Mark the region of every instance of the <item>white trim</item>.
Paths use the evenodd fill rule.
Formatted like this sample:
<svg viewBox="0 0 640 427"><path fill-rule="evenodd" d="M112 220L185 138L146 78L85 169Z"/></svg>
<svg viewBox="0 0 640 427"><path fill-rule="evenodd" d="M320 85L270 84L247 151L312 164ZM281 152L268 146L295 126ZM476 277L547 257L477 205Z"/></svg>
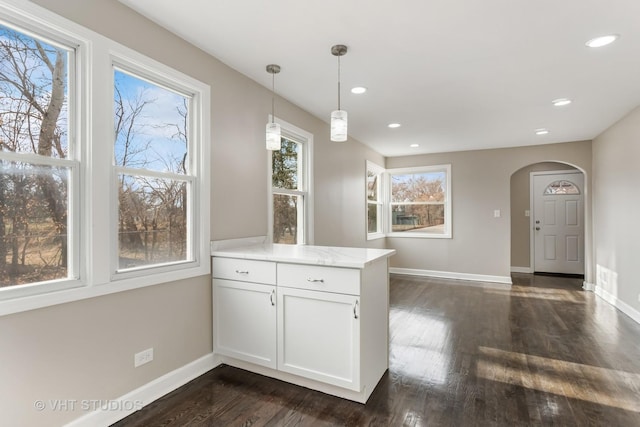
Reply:
<svg viewBox="0 0 640 427"><path fill-rule="evenodd" d="M208 275L210 271L210 119L211 113L210 86L41 7L23 0L1 0L0 5L0 18L60 42L68 41L75 47L77 60L73 63L77 82L83 89L69 94L79 105L68 114L78 113L72 124L76 133L75 141L70 141L70 145L84 142L84 146L74 145L78 155L71 161L79 161L80 191L70 203L70 209L79 210L80 215L74 240L78 254L72 261L78 271L80 280L3 288L0 294L11 299L0 301L0 316L184 279ZM112 165L110 161L113 144L111 138L113 128L104 117L112 117L112 88L106 83L112 80L114 58L120 64L134 65L142 70L154 70L151 75L165 78L173 88L183 88L194 97L190 126L194 134L191 142L199 142L191 153L198 153L191 176L195 176L192 221L193 252L190 265L179 264L167 271L160 267L143 276L111 281L110 263L103 261L110 259L110 243L113 239L109 211L114 204L112 190ZM35 290L38 285L43 290L36 295L18 297L18 292ZM47 158L44 163L58 162ZM200 126L193 126L197 118Z"/></svg>
<svg viewBox="0 0 640 427"><path fill-rule="evenodd" d="M525 273L529 274L533 273L533 269L530 267L523 267L511 266L510 271L513 273Z"/></svg>
<svg viewBox="0 0 640 427"><path fill-rule="evenodd" d="M595 284L585 281L583 281L583 287L582 285L583 290L593 292L595 291Z"/></svg>
<svg viewBox="0 0 640 427"><path fill-rule="evenodd" d="M390 267L388 272L395 274L399 274L419 276L451 279L482 282L499 283L509 285L513 284L510 276L500 276L484 275L465 273L449 272L428 270L404 268Z"/></svg>
<svg viewBox="0 0 640 427"><path fill-rule="evenodd" d="M110 425L125 418L140 408L149 404L209 371L219 365L212 352L202 357L192 362L166 374L118 398L108 401L113 403L113 407L124 409L118 410L100 408L84 415L67 424L66 427L80 427L85 426L89 427L101 425ZM133 406L135 409L127 409Z"/></svg>
<svg viewBox="0 0 640 427"><path fill-rule="evenodd" d="M620 311L628 316L637 323L640 324L640 312L635 309L629 305L622 301L612 294L608 292L599 286L595 286L595 294L616 308Z"/></svg>
<svg viewBox="0 0 640 427"><path fill-rule="evenodd" d="M283 194L298 195L304 198L303 214L304 218L303 234L302 238L303 242L298 244L312 245L314 242L314 203L313 180L313 157L314 153L313 144L313 134L279 118L269 115L267 120L280 124L283 137L288 138L296 142L301 143L303 147L301 163L302 163L302 180L304 190L295 190L277 189L272 186L272 151L268 150L267 161L267 183L268 205L267 217L268 223L268 236L269 242L273 242L273 194Z"/></svg>
<svg viewBox="0 0 640 427"><path fill-rule="evenodd" d="M385 175L385 201L386 205L385 231L387 237L412 238L438 238L453 239L452 224L452 164L441 164L439 165L434 165L415 167L387 169ZM416 174L428 172L442 172L443 170L446 174L445 191L445 201L441 203L408 203L392 202L392 190L391 179L392 175L409 174ZM436 234L412 231L410 232L392 232L392 222L393 218L392 207L393 205L413 204L422 205L427 204L444 205L444 234Z"/></svg>

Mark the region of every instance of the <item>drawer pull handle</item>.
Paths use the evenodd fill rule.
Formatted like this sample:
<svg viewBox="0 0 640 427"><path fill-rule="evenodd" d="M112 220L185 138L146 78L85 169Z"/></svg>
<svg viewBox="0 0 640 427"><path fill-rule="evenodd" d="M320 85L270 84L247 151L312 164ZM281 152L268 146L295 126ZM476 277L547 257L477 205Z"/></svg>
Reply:
<svg viewBox="0 0 640 427"><path fill-rule="evenodd" d="M358 315L357 311L358 305L358 300L356 300L354 304L353 312L354 316L354 319L358 319Z"/></svg>
<svg viewBox="0 0 640 427"><path fill-rule="evenodd" d="M249 271L247 270L236 270L234 271L238 274L242 274L245 275L249 274Z"/></svg>
<svg viewBox="0 0 640 427"><path fill-rule="evenodd" d="M272 290L271 294L270 292L270 301L272 306L275 306L274 295L275 297L275 290Z"/></svg>
<svg viewBox="0 0 640 427"><path fill-rule="evenodd" d="M307 278L307 281L313 283L324 283L324 280L322 279L317 279Z"/></svg>

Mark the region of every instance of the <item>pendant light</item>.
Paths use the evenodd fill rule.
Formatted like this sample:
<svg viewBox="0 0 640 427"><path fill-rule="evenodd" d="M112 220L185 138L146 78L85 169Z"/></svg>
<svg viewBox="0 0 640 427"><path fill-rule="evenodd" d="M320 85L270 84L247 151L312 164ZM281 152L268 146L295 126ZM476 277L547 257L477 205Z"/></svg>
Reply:
<svg viewBox="0 0 640 427"><path fill-rule="evenodd" d="M272 75L272 108L271 121L266 126L266 149L277 151L281 149L281 128L279 124L275 122L275 74L279 73L281 69L279 65L273 64L266 65L266 71Z"/></svg>
<svg viewBox="0 0 640 427"><path fill-rule="evenodd" d="M340 100L340 57L345 55L347 52L347 47L344 45L334 45L331 49L331 53L338 58L338 109L331 113L331 141L338 142L342 142L347 141L347 131L348 121L347 112L341 109Z"/></svg>

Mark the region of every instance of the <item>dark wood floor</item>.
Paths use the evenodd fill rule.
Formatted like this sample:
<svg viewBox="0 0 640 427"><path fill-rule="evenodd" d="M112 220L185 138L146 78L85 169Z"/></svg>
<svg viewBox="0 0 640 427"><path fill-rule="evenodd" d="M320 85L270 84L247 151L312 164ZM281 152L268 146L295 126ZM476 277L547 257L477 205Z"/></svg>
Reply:
<svg viewBox="0 0 640 427"><path fill-rule="evenodd" d="M391 286L390 336L390 367L365 406L226 366L220 366L116 424L122 426L439 426L640 426L640 326L593 294L581 290L581 280L516 274L512 288L436 279L392 275Z"/></svg>

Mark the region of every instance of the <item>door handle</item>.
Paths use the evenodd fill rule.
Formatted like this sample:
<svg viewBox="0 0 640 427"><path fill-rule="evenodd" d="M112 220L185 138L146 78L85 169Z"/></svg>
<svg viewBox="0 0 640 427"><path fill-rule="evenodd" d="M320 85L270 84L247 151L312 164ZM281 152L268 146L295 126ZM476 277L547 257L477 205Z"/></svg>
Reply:
<svg viewBox="0 0 640 427"><path fill-rule="evenodd" d="M236 270L234 271L238 274L246 275L249 274L249 271L247 270Z"/></svg>
<svg viewBox="0 0 640 427"><path fill-rule="evenodd" d="M275 290L272 290L271 294L270 292L270 302L272 306L275 306L274 296L275 294Z"/></svg>
<svg viewBox="0 0 640 427"><path fill-rule="evenodd" d="M537 231L541 230L541 227L535 227L536 232Z"/></svg>
<svg viewBox="0 0 640 427"><path fill-rule="evenodd" d="M354 304L353 311L354 319L358 319L358 315L357 311L358 305L358 300L356 300Z"/></svg>

